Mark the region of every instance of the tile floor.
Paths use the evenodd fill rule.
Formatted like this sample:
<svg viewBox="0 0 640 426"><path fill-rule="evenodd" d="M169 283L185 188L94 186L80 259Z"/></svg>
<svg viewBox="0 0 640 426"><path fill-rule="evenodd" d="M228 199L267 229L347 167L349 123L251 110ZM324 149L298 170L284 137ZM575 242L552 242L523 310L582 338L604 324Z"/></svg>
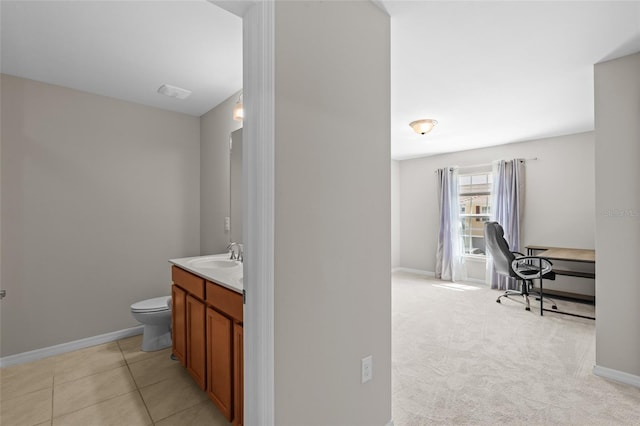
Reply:
<svg viewBox="0 0 640 426"><path fill-rule="evenodd" d="M228 426L229 424L203 391L198 388L186 371L178 362L170 359L170 349L154 352L140 352L141 335L122 340L92 347L24 364L0 369L0 425L5 426L73 426L146 425L169 426Z"/></svg>

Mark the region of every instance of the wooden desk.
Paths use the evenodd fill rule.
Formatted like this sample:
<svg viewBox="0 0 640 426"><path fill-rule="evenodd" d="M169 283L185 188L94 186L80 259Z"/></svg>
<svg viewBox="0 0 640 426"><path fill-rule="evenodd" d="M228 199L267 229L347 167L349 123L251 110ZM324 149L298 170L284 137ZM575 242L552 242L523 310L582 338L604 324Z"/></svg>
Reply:
<svg viewBox="0 0 640 426"><path fill-rule="evenodd" d="M578 262L595 263L595 250L587 249L561 248L549 248L538 254L538 256L554 260L560 260Z"/></svg>
<svg viewBox="0 0 640 426"><path fill-rule="evenodd" d="M568 262L586 263L595 264L595 250L589 249L561 248L544 246L530 245L525 247L527 248L527 255L543 257L552 260L556 260ZM581 271L565 270L554 268L553 271L558 275L570 276L595 279L595 272L585 272Z"/></svg>
<svg viewBox="0 0 640 426"><path fill-rule="evenodd" d="M536 256L559 261L595 264L595 250L589 249L564 248L532 245L526 246L528 256ZM595 272L589 272L552 268L557 275L561 275L585 278L595 279ZM541 316L543 311L553 312L586 318L595 319L595 318L554 310L544 309L541 301ZM543 293L542 282L540 288L541 294Z"/></svg>

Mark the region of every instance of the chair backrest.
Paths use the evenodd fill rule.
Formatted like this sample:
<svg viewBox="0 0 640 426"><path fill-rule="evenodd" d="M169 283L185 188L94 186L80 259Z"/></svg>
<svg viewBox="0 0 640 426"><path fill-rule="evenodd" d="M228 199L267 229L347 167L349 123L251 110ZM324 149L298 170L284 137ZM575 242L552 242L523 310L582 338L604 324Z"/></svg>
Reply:
<svg viewBox="0 0 640 426"><path fill-rule="evenodd" d="M493 260L493 262L496 273L509 276L515 276L511 266L512 262L515 258L515 255L510 251L509 246L504 237L504 231L501 225L497 222L486 222L484 227L485 241L486 247Z"/></svg>

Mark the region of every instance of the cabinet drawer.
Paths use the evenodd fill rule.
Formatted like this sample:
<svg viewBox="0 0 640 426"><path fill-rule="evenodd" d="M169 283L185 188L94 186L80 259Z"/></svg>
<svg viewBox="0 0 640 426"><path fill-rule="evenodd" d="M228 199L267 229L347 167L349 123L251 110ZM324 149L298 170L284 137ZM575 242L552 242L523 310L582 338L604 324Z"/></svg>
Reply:
<svg viewBox="0 0 640 426"><path fill-rule="evenodd" d="M241 322L243 321L243 298L241 294L218 285L207 280L206 285L206 302L213 307L231 317L235 320Z"/></svg>
<svg viewBox="0 0 640 426"><path fill-rule="evenodd" d="M204 300L204 279L190 273L176 266L172 266L172 279L173 283L181 287L196 297Z"/></svg>

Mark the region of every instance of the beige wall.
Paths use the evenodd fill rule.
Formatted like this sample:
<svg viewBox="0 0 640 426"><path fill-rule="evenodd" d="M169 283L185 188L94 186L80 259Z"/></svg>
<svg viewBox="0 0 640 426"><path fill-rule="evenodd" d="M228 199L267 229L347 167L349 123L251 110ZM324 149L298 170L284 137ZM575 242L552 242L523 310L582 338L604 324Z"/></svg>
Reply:
<svg viewBox="0 0 640 426"><path fill-rule="evenodd" d="M200 121L201 143L200 168L201 177L200 198L200 207L201 251L203 255L210 254L223 253L230 240L229 231L225 231L224 220L230 214L229 195L230 176L229 143L231 133L242 126L242 122L232 120L232 111L239 96L238 92L202 116Z"/></svg>
<svg viewBox="0 0 640 426"><path fill-rule="evenodd" d="M1 75L2 217L2 250L1 269L2 287L8 291L1 310L2 356L10 355L139 325L130 315L130 305L137 301L170 293L169 258L199 254L200 191L199 164L200 134L198 118L9 76Z"/></svg>
<svg viewBox="0 0 640 426"><path fill-rule="evenodd" d="M392 241L391 245L392 261L391 265L395 268L400 266L400 197L400 161L391 161L391 235Z"/></svg>
<svg viewBox="0 0 640 426"><path fill-rule="evenodd" d="M275 333L275 424L284 426L313 425L385 425L391 418L391 401L390 198L390 29L389 18L370 2L277 2L275 38L275 273L274 277ZM368 354L373 356L374 380L361 385L360 362Z"/></svg>
<svg viewBox="0 0 640 426"><path fill-rule="evenodd" d="M640 257L640 191L638 187L640 180L640 102L640 53L595 65L595 111L596 129L595 133L596 171L596 261L597 267L596 290L597 297L596 316L596 362L598 366L640 376L640 286L638 282L637 264Z"/></svg>
<svg viewBox="0 0 640 426"><path fill-rule="evenodd" d="M518 158L538 158L538 160L526 162L526 190L522 232L523 247L528 244L582 248L594 248L595 223L594 154L594 132L578 134L511 144L415 159L400 161L400 216L401 220L400 265L404 267L434 272L438 229L438 211L436 178L435 169L449 166L470 166L490 163L495 160ZM561 286L566 290L588 294L594 294L594 280L558 276L558 283L548 283L550 288ZM485 267L474 264L470 266L481 273L471 278L483 279Z"/></svg>

